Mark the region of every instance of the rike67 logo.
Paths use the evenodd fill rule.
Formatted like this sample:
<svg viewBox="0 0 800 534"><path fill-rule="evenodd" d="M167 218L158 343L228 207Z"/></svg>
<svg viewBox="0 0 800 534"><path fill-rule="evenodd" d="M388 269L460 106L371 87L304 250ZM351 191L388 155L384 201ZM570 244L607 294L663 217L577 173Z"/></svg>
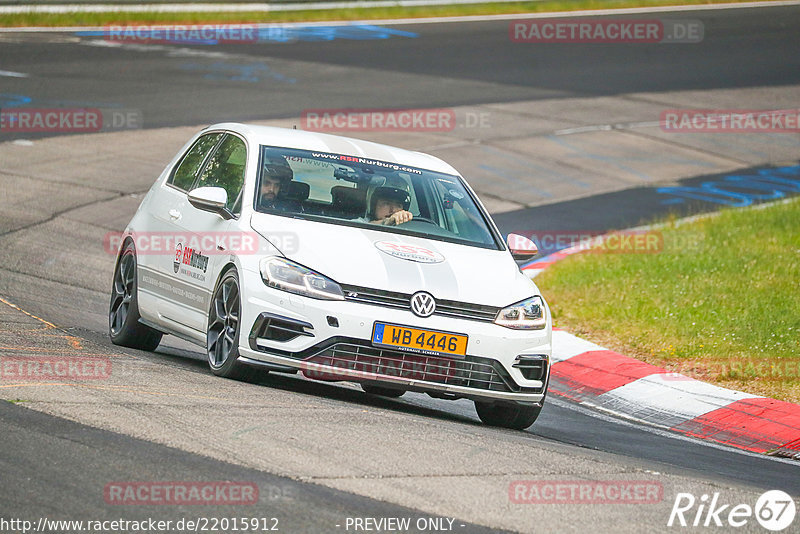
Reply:
<svg viewBox="0 0 800 534"><path fill-rule="evenodd" d="M754 517L763 528L776 532L784 530L793 523L796 513L796 505L791 496L780 490L771 490L760 495L753 508L748 504L734 504L720 502L720 495L717 491L710 497L706 493L698 499L690 493L677 493L670 515L666 526L695 527L743 527Z"/></svg>

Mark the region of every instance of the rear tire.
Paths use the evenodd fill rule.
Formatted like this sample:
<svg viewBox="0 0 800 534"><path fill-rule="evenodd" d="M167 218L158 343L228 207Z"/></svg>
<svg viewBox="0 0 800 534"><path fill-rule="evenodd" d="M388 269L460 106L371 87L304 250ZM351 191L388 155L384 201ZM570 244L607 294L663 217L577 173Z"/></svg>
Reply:
<svg viewBox="0 0 800 534"><path fill-rule="evenodd" d="M542 406L521 405L514 403L498 403L494 404L484 403L476 401L475 404L476 412L483 423L488 425L518 430L522 430L531 426L537 419L542 409Z"/></svg>
<svg viewBox="0 0 800 534"><path fill-rule="evenodd" d="M385 387L362 383L360 385L364 392L368 394L375 395L392 398L397 398L401 396L405 393L405 390L389 388Z"/></svg>
<svg viewBox="0 0 800 534"><path fill-rule="evenodd" d="M240 330L241 304L238 275L235 269L231 269L224 274L217 287L212 298L209 316L207 334L207 353L209 366L212 373L218 376L238 380L251 380L259 375L259 371L238 362L239 352L238 347Z"/></svg>
<svg viewBox="0 0 800 534"><path fill-rule="evenodd" d="M135 248L132 242L127 242L121 254L114 273L109 311L109 337L113 344L149 351L155 350L164 334L139 322L140 316L138 306L137 266Z"/></svg>

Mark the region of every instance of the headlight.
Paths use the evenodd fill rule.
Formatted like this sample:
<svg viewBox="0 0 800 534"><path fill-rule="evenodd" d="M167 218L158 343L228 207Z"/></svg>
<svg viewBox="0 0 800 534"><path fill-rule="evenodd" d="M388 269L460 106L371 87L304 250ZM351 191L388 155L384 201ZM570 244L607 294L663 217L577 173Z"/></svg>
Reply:
<svg viewBox="0 0 800 534"><path fill-rule="evenodd" d="M260 266L260 271L262 279L268 286L285 291L319 299L332 300L344 300L344 296L340 286L332 280L316 272L284 258L275 257L261 259Z"/></svg>
<svg viewBox="0 0 800 534"><path fill-rule="evenodd" d="M544 301L541 296L535 296L501 310L498 314L494 322L499 325L514 329L530 329L537 330L545 328L547 319Z"/></svg>

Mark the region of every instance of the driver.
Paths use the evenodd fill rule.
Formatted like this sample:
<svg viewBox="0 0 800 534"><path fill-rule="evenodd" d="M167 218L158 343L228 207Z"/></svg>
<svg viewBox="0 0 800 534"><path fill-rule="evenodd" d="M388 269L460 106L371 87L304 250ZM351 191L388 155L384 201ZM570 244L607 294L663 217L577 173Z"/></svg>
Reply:
<svg viewBox="0 0 800 534"><path fill-rule="evenodd" d="M410 192L408 184L400 178L391 176L385 179L384 183L374 189L369 200L369 210L365 219L374 224L394 226L411 221L414 215L408 210L410 203Z"/></svg>
<svg viewBox="0 0 800 534"><path fill-rule="evenodd" d="M266 156L262 168L259 199L258 203L260 208L271 209L285 209L288 207L278 197L282 190L287 191L289 183L293 178L293 173L291 168L285 158L280 155L272 155Z"/></svg>

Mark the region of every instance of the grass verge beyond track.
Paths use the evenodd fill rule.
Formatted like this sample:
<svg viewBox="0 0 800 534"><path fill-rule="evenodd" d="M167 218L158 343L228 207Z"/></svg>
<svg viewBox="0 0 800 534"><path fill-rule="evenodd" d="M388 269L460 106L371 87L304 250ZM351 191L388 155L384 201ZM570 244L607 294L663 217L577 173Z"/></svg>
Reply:
<svg viewBox="0 0 800 534"><path fill-rule="evenodd" d="M335 21L481 15L567 11L662 6L695 5L710 5L722 3L742 3L750 0L542 0L536 2L404 7L393 7L317 10L260 12L219 12L163 13L156 12L68 13L61 14L33 13L0 15L0 27L43 26L90 26L148 24L262 23L287 22Z"/></svg>
<svg viewBox="0 0 800 534"><path fill-rule="evenodd" d="M674 371L726 387L800 404L800 198L789 202L770 205L761 209L725 210L717 215L677 226L673 220L660 230L664 246L658 253L582 253L563 259L535 279L550 304L556 326L617 351Z"/></svg>

